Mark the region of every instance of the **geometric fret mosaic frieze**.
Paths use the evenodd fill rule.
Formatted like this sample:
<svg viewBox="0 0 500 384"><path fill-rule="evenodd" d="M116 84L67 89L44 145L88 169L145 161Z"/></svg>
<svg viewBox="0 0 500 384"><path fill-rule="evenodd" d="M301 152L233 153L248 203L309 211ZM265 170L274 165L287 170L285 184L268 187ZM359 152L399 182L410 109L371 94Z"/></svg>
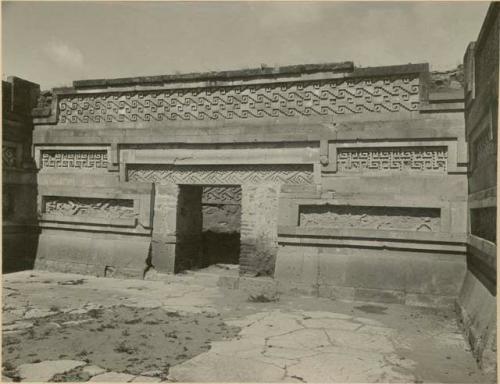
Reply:
<svg viewBox="0 0 500 384"><path fill-rule="evenodd" d="M374 148L337 148L337 166L338 172L356 172L360 173L375 171L437 172L446 172L448 155L447 147L396 147Z"/></svg>
<svg viewBox="0 0 500 384"><path fill-rule="evenodd" d="M267 182L285 184L309 184L313 183L313 169L312 165L304 164L285 165L281 164L273 165L195 165L191 166L167 165L127 165L127 175L129 181L166 183L187 184L234 184L263 183Z"/></svg>
<svg viewBox="0 0 500 384"><path fill-rule="evenodd" d="M241 204L241 187L237 186L206 186L203 188L202 201L203 204Z"/></svg>
<svg viewBox="0 0 500 384"><path fill-rule="evenodd" d="M384 112L417 111L419 106L419 79L417 75L380 78L338 79L221 87L211 87L150 91L107 92L91 94L61 95L59 101L59 124L158 121L195 120L223 120L234 119L340 115L370 112Z"/></svg>
<svg viewBox="0 0 500 384"><path fill-rule="evenodd" d="M79 170L94 169L107 169L108 165L108 154L106 150L42 150L41 157L42 168Z"/></svg>

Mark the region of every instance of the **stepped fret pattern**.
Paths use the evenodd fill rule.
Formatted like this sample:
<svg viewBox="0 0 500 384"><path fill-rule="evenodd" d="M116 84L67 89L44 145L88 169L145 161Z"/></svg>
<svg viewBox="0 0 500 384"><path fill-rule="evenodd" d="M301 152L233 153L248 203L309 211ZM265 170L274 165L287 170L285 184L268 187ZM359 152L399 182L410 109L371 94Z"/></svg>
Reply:
<svg viewBox="0 0 500 384"><path fill-rule="evenodd" d="M108 165L108 155L106 150L43 150L41 156L42 167L52 169L73 169L80 170L91 169L89 170L98 169L106 169Z"/></svg>
<svg viewBox="0 0 500 384"><path fill-rule="evenodd" d="M59 105L59 123L64 124L91 123L175 121L294 117L357 114L368 112L385 112L416 111L419 105L419 80L417 76L409 77L392 77L376 79L341 79L301 82L280 83L223 87L149 91L138 91L60 96Z"/></svg>
<svg viewBox="0 0 500 384"><path fill-rule="evenodd" d="M309 184L313 182L313 172L312 165L220 165L216 166L208 165L184 166L163 165L132 165L127 168L128 180L142 182L174 183L181 184L241 184L264 183Z"/></svg>
<svg viewBox="0 0 500 384"><path fill-rule="evenodd" d="M349 172L396 171L419 172L446 172L448 155L446 147L386 147L384 148L339 148L337 151L337 162L338 172Z"/></svg>
<svg viewBox="0 0 500 384"><path fill-rule="evenodd" d="M241 188L236 186L208 186L203 188L202 203L205 204L237 204L241 203Z"/></svg>

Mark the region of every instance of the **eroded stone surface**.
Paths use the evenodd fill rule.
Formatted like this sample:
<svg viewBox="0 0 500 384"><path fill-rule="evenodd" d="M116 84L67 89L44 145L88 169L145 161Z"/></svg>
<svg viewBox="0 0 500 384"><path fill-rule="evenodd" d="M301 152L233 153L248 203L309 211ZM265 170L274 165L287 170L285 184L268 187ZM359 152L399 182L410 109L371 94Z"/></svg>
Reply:
<svg viewBox="0 0 500 384"><path fill-rule="evenodd" d="M85 366L82 370L82 372L89 374L90 376L94 376L99 375L107 371L105 369L95 365L87 365L89 366Z"/></svg>
<svg viewBox="0 0 500 384"><path fill-rule="evenodd" d="M117 341L106 354L95 355L98 348L74 350L68 359L80 360L76 353L86 353L92 363L67 373L67 377L94 377L93 381L125 381L166 380L216 382L313 382L395 382L464 382L489 383L495 380L480 374L458 330L452 313L447 311L427 311L422 309L388 304L382 313L373 313L358 305L315 298L282 296L280 301L272 303L251 303L239 291L224 291L216 287L211 278L189 273L184 280L177 277L160 281L141 281L87 278L83 284L59 285L58 281L78 280L70 275L38 272L29 285L23 273L6 275L4 285L18 289L18 297L4 296L6 312L23 310L36 308L46 312L56 300L61 309L61 314L33 321L35 338L29 341L29 354L36 350L35 345L43 342L45 329L76 340L93 337L99 332L85 333L87 328L104 326L103 332L110 332ZM159 355L144 361L136 360L145 354L134 350L140 347L140 332L158 329L163 332L168 322L171 326L180 320L190 332L172 335L171 346L180 346L167 368ZM218 326L217 332L224 332L224 327L239 326L239 331L225 337L216 333L204 343L206 347L192 356L175 358L190 341L186 337L197 338L210 319ZM95 320L77 326L57 328L52 323L60 324L64 316ZM19 343L4 344L4 361L13 362ZM4 343L14 336L23 342L31 331L4 337ZM68 352L57 351L64 343L49 342L55 355ZM41 355L32 357L25 356L22 362L48 358ZM206 323L201 324L198 314L207 317ZM4 370L4 376L14 377L10 370ZM120 356L120 365L109 356ZM130 342L121 345L118 341L121 337ZM90 307L96 311L80 311ZM157 345L165 351L165 343ZM152 324L135 323L146 320ZM132 335L121 335L126 330ZM167 313L166 318L158 315Z"/></svg>
<svg viewBox="0 0 500 384"><path fill-rule="evenodd" d="M131 375L122 373L112 372L108 372L103 374L101 374L93 377L88 381L93 382L129 382L133 380L135 376Z"/></svg>
<svg viewBox="0 0 500 384"><path fill-rule="evenodd" d="M86 365L85 361L65 360L50 360L48 361L43 361L39 363L27 364L23 364L18 367L19 376L23 381L36 382L45 382L49 381L57 374L62 374L78 367Z"/></svg>

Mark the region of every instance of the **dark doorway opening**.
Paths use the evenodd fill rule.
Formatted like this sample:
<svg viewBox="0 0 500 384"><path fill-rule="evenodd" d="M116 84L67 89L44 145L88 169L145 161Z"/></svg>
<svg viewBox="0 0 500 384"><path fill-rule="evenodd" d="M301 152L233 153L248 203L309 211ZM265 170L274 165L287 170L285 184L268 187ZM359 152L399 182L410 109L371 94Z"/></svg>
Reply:
<svg viewBox="0 0 500 384"><path fill-rule="evenodd" d="M177 237L175 271L180 272L187 269L205 268L215 264L239 264L241 219L241 187L237 185L181 185L178 202L177 221Z"/></svg>
<svg viewBox="0 0 500 384"><path fill-rule="evenodd" d="M203 186L202 203L203 226L202 233L202 247L204 267L215 264L239 264L241 219L241 186Z"/></svg>

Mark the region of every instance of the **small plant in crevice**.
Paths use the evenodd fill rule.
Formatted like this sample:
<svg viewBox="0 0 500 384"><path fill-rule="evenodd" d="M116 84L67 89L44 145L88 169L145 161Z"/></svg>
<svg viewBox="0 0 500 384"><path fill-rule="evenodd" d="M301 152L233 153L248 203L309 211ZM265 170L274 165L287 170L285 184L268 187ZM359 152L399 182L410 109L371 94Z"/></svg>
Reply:
<svg viewBox="0 0 500 384"><path fill-rule="evenodd" d="M128 345L127 344L125 341L121 341L115 349L114 347L114 351L120 353L133 354L137 352L137 349Z"/></svg>

